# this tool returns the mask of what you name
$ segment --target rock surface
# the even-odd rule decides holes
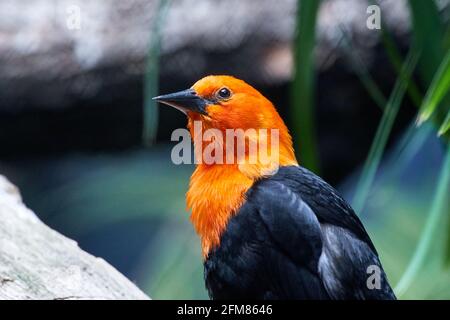
[[[81,250],[75,241],[67,238],[43,224],[32,211],[23,204],[18,189],[2,176],[0,176],[0,299],[51,299],[56,300],[79,299],[149,299],[146,295],[124,276],[101,258],[97,258]]]

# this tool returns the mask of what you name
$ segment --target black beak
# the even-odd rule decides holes
[[[165,104],[174,107],[181,111],[185,113],[188,111],[196,112],[207,116],[206,107],[211,102],[197,95],[193,89],[187,89],[179,92],[168,94],[155,97],[152,99]]]

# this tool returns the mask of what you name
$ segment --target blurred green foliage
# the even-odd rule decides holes
[[[370,187],[372,184],[383,155],[387,142],[388,138],[401,105],[405,93],[408,86],[408,79],[410,79],[418,58],[419,54],[413,50],[412,50],[400,72],[401,76],[399,76],[396,84],[393,90],[392,94],[384,108],[384,112],[375,136],[370,150],[364,165],[359,182],[356,186],[356,190],[352,205],[356,212],[360,212],[363,210]]]
[[[420,109],[420,113],[418,121],[419,125],[420,124],[429,119],[436,110],[438,106],[445,98],[449,91],[450,87],[450,49],[441,64],[432,81],[426,95],[422,105]],[[439,135],[443,135],[446,131],[447,124],[444,121],[441,126],[438,133]],[[444,100],[444,104],[448,103]]]
[[[295,149],[303,166],[319,174],[320,163],[318,158],[315,125],[314,108],[315,69],[313,52],[315,41],[316,20],[320,2],[319,0],[312,0],[310,1],[299,1],[297,12],[297,28],[294,49],[294,58],[295,64],[294,77],[291,89],[291,105],[294,107],[290,109],[291,128]]]
[[[446,32],[435,1],[409,0],[412,19],[412,42],[409,55],[404,62],[396,45],[384,24],[380,34],[388,56],[398,75],[398,79],[390,98],[386,101],[381,91],[362,62],[357,59],[356,73],[375,103],[383,109],[383,115],[358,181],[347,187],[354,193],[353,208],[363,216],[367,214],[371,215],[371,206],[381,203],[375,197],[389,189],[398,196],[399,202],[392,199],[385,211],[390,212],[389,216],[377,217],[377,223],[382,222],[393,229],[379,229],[373,238],[378,239],[377,234],[382,235],[379,245],[381,255],[388,274],[395,282],[400,280],[397,290],[401,298],[450,298],[450,289],[450,272],[445,267],[445,261],[450,255],[450,241],[446,242],[450,232],[449,185],[449,155],[443,160],[442,169],[436,169],[433,174],[439,174],[435,181],[424,184],[432,194],[422,205],[429,204],[420,209],[427,214],[420,216],[416,207],[410,208],[409,197],[412,196],[401,182],[391,178],[388,184],[375,184],[384,171],[379,166],[386,157],[385,148],[406,90],[412,102],[420,109],[420,123],[426,121],[435,111],[434,124],[440,126],[439,132],[436,128],[417,128],[413,123],[407,130],[403,139],[397,143],[396,158],[403,160],[401,164],[391,163],[387,170],[390,175],[397,176],[404,172],[408,163],[416,159],[416,155],[428,146],[424,143],[429,132],[438,132],[441,136],[448,130],[450,119],[449,81],[450,77],[449,57],[444,55],[444,49],[449,42],[448,36],[450,32]],[[298,15],[297,35],[295,45],[295,76],[292,88],[292,107],[291,115],[294,119],[293,136],[299,150],[305,166],[316,169],[319,165],[314,155],[317,147],[313,123],[314,68],[312,56],[318,6],[318,1],[298,1],[299,10]],[[418,59],[418,67],[422,82],[422,88],[427,88],[424,101],[418,85],[414,81],[412,73]],[[411,225],[420,220],[425,226],[423,231],[405,228],[406,220]],[[440,141],[441,147],[449,153],[448,136],[444,136]],[[348,38],[345,30],[341,27],[342,37],[347,47],[351,47],[351,42]],[[403,242],[399,235],[408,236],[408,242]],[[377,227],[368,222],[369,229]],[[425,187],[422,183],[420,191]],[[389,243],[383,243],[387,238]],[[407,252],[409,256],[401,255]]]
[[[170,0],[159,0],[157,11],[155,14],[157,18],[155,19],[151,34],[151,38],[149,42],[149,47],[144,78],[144,82],[143,131],[142,137],[144,146],[149,146],[155,141],[158,124],[158,113],[157,102],[151,99],[158,95],[159,63],[159,59],[161,43],[161,29],[164,24],[165,20],[170,4]]]
[[[442,202],[444,181],[448,178],[448,158],[444,161],[444,150],[442,144],[435,136],[435,129],[427,125],[415,130],[412,136],[404,135],[408,137],[408,141],[404,146],[400,141],[391,151],[386,154],[371,189],[365,209],[361,212],[361,218],[377,248],[391,284],[395,286],[404,275],[409,266],[419,267],[408,281],[408,286],[396,287],[396,292],[401,299],[445,299],[450,297],[450,274],[443,264],[447,237],[446,222],[448,218],[447,212],[442,206],[448,205],[448,195],[446,202]],[[346,194],[354,192],[358,174],[343,185]],[[417,254],[423,235],[428,239],[424,250],[420,250],[420,260],[410,260]],[[435,206],[436,216],[440,217],[437,224],[429,220],[431,210],[430,206]],[[441,181],[441,193],[437,193],[437,187]],[[431,224],[428,228],[424,229],[425,224]]]
[[[433,1],[409,0],[411,11],[413,31],[413,44],[418,50],[422,52],[422,56],[419,62],[420,75],[424,86],[428,88],[418,121],[419,124],[431,117],[432,113],[436,111],[435,116],[436,123],[441,126],[439,134],[444,134],[443,130],[446,125],[444,117],[448,113],[450,106],[450,97],[448,93],[450,82],[449,57],[445,57],[445,45],[447,41],[446,36],[449,36],[444,31],[445,29],[440,17],[436,3]],[[436,110],[441,101],[442,109]]]

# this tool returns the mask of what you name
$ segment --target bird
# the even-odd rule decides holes
[[[214,159],[224,161],[199,161],[191,177],[186,197],[187,209],[191,211],[190,220],[201,241],[205,286],[211,299],[251,299],[274,300],[295,299],[318,300],[391,300],[396,299],[374,245],[360,220],[352,208],[334,188],[317,175],[300,165],[296,158],[290,132],[273,104],[256,89],[244,81],[229,75],[209,75],[199,80],[189,89],[152,98],[158,102],[174,107],[187,115],[188,122],[187,127],[194,142],[194,149],[213,143],[216,149],[211,154]],[[275,161],[263,161],[256,156],[256,161],[246,161],[256,152],[247,146],[253,141],[259,142],[271,152],[272,144],[262,138],[261,130],[274,130],[278,133],[277,142]],[[251,132],[245,139],[222,139],[229,130]],[[210,139],[198,139],[196,129],[211,130]],[[196,152],[197,157],[205,157],[205,152]],[[228,151],[229,161],[222,159]],[[230,144],[239,144],[231,149]],[[241,154],[236,153],[240,146]]]

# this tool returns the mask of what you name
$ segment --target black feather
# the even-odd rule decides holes
[[[242,298],[261,299],[396,299],[388,283],[374,246],[360,221],[352,209],[346,202],[331,186],[309,171],[300,167],[281,167],[276,175],[258,181],[247,192],[246,201],[237,214],[229,220],[227,227],[221,238],[220,246],[211,251],[205,262],[205,281],[210,297],[216,299]],[[380,270],[381,287],[370,289],[367,284],[369,266],[374,266]]]

